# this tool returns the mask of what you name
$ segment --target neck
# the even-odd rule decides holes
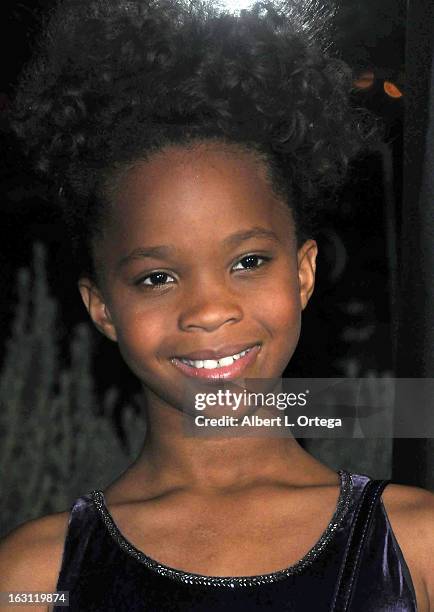
[[[235,437],[193,437],[185,435],[183,424],[183,413],[164,404],[160,405],[155,400],[147,404],[147,425],[146,436],[142,451],[130,470],[137,482],[153,483],[162,488],[184,487],[205,493],[235,490],[261,483],[283,483],[288,485],[299,486],[321,484],[328,480],[331,484],[337,480],[336,473],[315,459],[301,447],[299,443],[293,438],[261,436]]]

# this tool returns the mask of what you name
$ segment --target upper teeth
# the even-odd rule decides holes
[[[233,362],[243,356],[250,351],[252,347],[234,355],[221,358],[218,360],[189,360],[184,358],[180,358],[181,361],[193,367],[198,368],[212,369],[225,366],[232,365]]]

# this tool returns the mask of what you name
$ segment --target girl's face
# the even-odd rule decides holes
[[[297,251],[293,221],[289,209],[272,191],[264,165],[254,154],[231,147],[203,143],[190,148],[172,146],[154,154],[148,161],[139,163],[123,175],[113,196],[101,238],[95,243],[95,257],[100,273],[99,287],[84,277],[79,282],[81,294],[95,324],[106,336],[116,341],[127,364],[143,383],[151,400],[181,409],[185,390],[192,379],[173,362],[173,358],[200,351],[259,345],[260,349],[239,376],[243,378],[279,378],[295,350],[300,333],[301,313],[313,291],[317,245],[310,239]]]

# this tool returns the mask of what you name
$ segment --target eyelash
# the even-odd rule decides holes
[[[134,284],[138,286],[153,289],[157,289],[172,283],[159,283],[154,285],[150,284],[145,284],[144,281],[152,276],[160,274],[170,277],[168,273],[158,270],[137,280]],[[253,253],[244,256],[234,265],[238,265],[246,259],[254,257],[258,259],[262,260],[266,263],[270,261],[271,257],[266,256]],[[244,269],[245,272],[251,271],[255,271],[262,267],[264,263],[257,266],[252,269]]]

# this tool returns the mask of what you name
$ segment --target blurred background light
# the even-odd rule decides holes
[[[358,78],[354,83],[354,87],[357,89],[365,90],[370,88],[374,85],[375,76],[373,71],[364,71]]]
[[[391,82],[386,80],[383,85],[385,93],[389,96],[393,98],[400,98],[404,95],[401,91],[395,84]]]
[[[220,0],[220,4],[227,10],[231,12],[238,12],[244,9],[248,8],[252,5],[254,0]]]

